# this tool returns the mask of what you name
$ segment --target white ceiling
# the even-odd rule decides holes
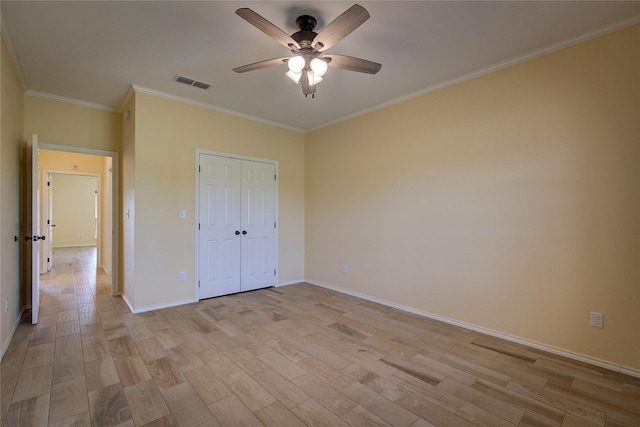
[[[232,68],[261,60],[288,55],[288,50],[234,14],[238,7],[249,7],[290,34],[296,31],[295,18],[302,14],[310,14],[318,19],[317,32],[355,2],[261,1],[21,1],[1,0],[2,31],[17,62],[26,90],[35,95],[50,95],[120,109],[130,86],[179,98],[298,130],[309,130],[426,92],[433,89],[616,29],[640,22],[640,1],[506,1],[498,2],[408,1],[359,1],[370,12],[371,18],[327,52],[359,57],[383,64],[381,71],[375,76],[331,68],[318,86],[316,99],[304,98],[300,88],[285,76],[286,65],[241,74],[233,73]],[[177,74],[212,84],[207,91],[175,82]]]

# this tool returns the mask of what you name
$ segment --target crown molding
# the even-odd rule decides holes
[[[511,58],[506,60],[436,84],[423,89],[389,101],[373,107],[309,129],[306,132],[314,131],[376,111],[425,95],[499,70],[510,67],[565,48],[602,36],[631,26],[640,23],[640,13],[613,23],[568,39]]]
[[[155,90],[132,84],[131,86],[135,92],[139,92],[190,105],[222,113],[260,123],[300,133],[305,133],[304,129],[297,128],[285,125],[253,116],[222,108],[214,105],[201,102]]]
[[[133,85],[129,85],[129,86],[125,95],[122,102],[117,110],[118,112],[123,113],[127,105],[133,97],[135,92]]]
[[[65,103],[73,104],[81,106],[105,111],[112,112],[119,112],[118,110],[112,107],[104,105],[75,99],[51,94],[35,91],[27,90],[24,95],[40,98],[52,100]]]

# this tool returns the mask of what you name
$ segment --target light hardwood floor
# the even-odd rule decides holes
[[[132,315],[120,297],[110,297],[110,277],[96,273],[95,251],[74,248],[56,251],[54,269],[42,277],[40,321],[37,326],[21,323],[1,364],[1,417],[4,426],[333,426],[513,426],[640,426],[640,380],[469,331],[307,284],[293,285],[216,298],[184,306]]]

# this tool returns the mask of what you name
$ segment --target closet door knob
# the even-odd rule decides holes
[[[235,233],[235,235],[240,235],[240,231],[236,230]]]
[[[244,229],[242,232],[243,235],[246,235],[247,233],[246,229],[245,231]]]

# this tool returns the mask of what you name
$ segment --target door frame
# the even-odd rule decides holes
[[[199,158],[201,154],[211,155],[215,156],[272,164],[275,166],[276,179],[275,192],[275,220],[277,225],[276,229],[275,244],[275,263],[276,269],[275,282],[277,287],[279,280],[279,231],[280,227],[279,222],[279,161],[275,160],[222,152],[196,148],[195,153],[195,162],[194,173],[195,177],[194,194],[195,203],[194,228],[194,255],[195,260],[194,265],[194,300],[199,302],[199,287],[198,287],[200,267],[200,248],[199,241],[200,235],[199,231],[200,217],[200,207],[199,186],[200,182],[199,167]]]
[[[111,222],[111,296],[116,296],[120,295],[119,286],[119,223],[119,185],[118,176],[119,178],[119,155],[117,152],[53,144],[39,143],[38,148],[47,150],[83,154],[102,156],[111,158],[111,174],[105,175],[105,180],[110,180],[111,198],[107,194],[103,194],[104,200],[111,200],[111,209],[110,214],[105,220]],[[87,175],[87,173],[82,173],[82,175]]]

